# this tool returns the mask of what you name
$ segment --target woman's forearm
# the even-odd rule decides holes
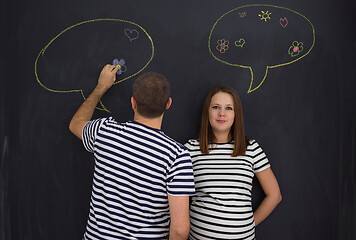
[[[259,225],[263,220],[267,218],[279,203],[283,199],[279,191],[278,194],[267,196],[264,199],[254,213],[255,226]]]

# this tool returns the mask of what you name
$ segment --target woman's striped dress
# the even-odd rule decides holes
[[[223,240],[232,239],[245,239],[243,240],[255,239],[255,227],[252,208],[252,182],[255,172],[262,171],[270,167],[269,161],[262,149],[255,140],[250,140],[245,156],[230,157],[234,147],[233,142],[222,144],[215,144],[211,146],[210,153],[203,155],[200,151],[198,140],[190,140],[185,145],[188,149],[192,158],[195,184],[196,190],[196,194],[192,199],[190,210],[191,227],[190,232],[190,239],[219,239]]]

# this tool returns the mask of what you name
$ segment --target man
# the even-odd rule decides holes
[[[169,239],[187,239],[189,231],[189,196],[195,194],[192,166],[190,156],[186,148],[167,136],[160,130],[164,111],[170,107],[172,100],[169,96],[169,84],[165,77],[156,73],[146,73],[137,78],[133,85],[133,95],[131,102],[135,120],[120,124],[111,118],[98,119],[90,121],[96,106],[104,94],[112,85],[115,81],[118,68],[113,65],[106,65],[101,71],[97,86],[76,112],[71,121],[69,128],[73,134],[82,140],[85,148],[94,154],[95,166],[89,216],[84,239]]]

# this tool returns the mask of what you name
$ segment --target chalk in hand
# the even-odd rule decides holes
[[[117,60],[119,59],[114,59],[112,63],[114,63],[112,64],[119,68],[119,70],[117,72],[118,75],[121,75],[124,71],[125,73],[127,69],[125,65],[125,60],[123,59]]]

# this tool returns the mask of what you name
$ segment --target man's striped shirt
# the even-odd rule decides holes
[[[230,157],[234,147],[233,142],[222,144],[217,144],[211,145],[209,154],[202,154],[199,147],[199,141],[195,140],[190,140],[185,145],[188,149],[192,158],[196,190],[196,194],[192,199],[192,203],[190,209],[190,218],[191,224],[190,235],[189,239],[216,239],[214,240],[239,239],[250,240],[255,239],[255,226],[252,209],[252,181],[255,173],[266,169],[270,167],[269,161],[261,148],[256,141],[251,140],[244,156]]]
[[[85,148],[94,154],[95,166],[89,216],[84,239],[168,239],[170,217],[168,199],[168,194],[180,196],[191,195],[195,193],[191,159],[189,153],[185,147],[167,136],[160,130],[149,127],[134,121],[119,124],[111,118],[104,118],[88,122],[83,129],[82,137]]]

